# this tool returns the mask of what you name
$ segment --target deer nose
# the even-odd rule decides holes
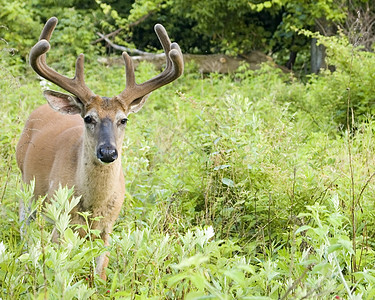
[[[117,149],[111,145],[100,145],[97,151],[97,158],[101,161],[105,163],[110,163],[117,159],[118,155]]]

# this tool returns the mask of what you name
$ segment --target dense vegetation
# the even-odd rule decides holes
[[[28,114],[36,107],[45,102],[41,93],[46,84],[30,70],[22,55],[11,55],[9,44],[16,45],[23,35],[23,31],[17,31],[5,36],[0,53],[0,107],[1,115],[0,140],[0,299],[199,299],[373,299],[375,291],[374,239],[375,235],[374,202],[375,148],[374,133],[375,55],[352,46],[345,35],[329,38],[315,35],[327,48],[328,62],[335,70],[300,78],[265,64],[257,71],[248,70],[244,64],[236,74],[199,74],[194,65],[188,65],[183,77],[172,84],[154,92],[143,109],[129,118],[122,157],[126,179],[127,194],[123,210],[112,235],[111,256],[106,283],[93,274],[94,258],[104,250],[99,240],[80,239],[69,222],[69,212],[77,199],[69,202],[71,191],[61,188],[51,203],[43,209],[42,199],[33,205],[38,217],[31,223],[24,241],[20,237],[21,224],[18,220],[18,200],[28,201],[32,194],[32,186],[23,186],[15,160],[15,146]],[[90,23],[91,17],[68,12],[62,9],[61,30],[56,32],[56,43],[49,54],[54,67],[65,74],[72,75],[73,56],[80,52],[79,43],[88,45],[95,36],[87,30],[72,47],[63,48],[82,21]],[[125,85],[124,67],[102,65],[97,61],[98,49],[89,45],[85,72],[87,84],[99,94],[111,96],[121,91]],[[137,81],[142,82],[158,73],[151,65],[143,64],[136,71]],[[60,244],[51,243],[52,225],[44,219],[45,213],[54,221],[63,238]],[[23,30],[40,29],[39,21],[31,18]],[[25,53],[35,40],[23,40],[18,50]],[[15,0],[13,10],[26,9]],[[301,31],[307,39],[312,33]],[[67,22],[75,17],[78,23]]]
[[[84,49],[87,55],[102,52],[112,53],[113,49],[109,47],[99,50],[98,46],[106,45],[95,40],[99,37],[96,33],[110,34],[110,39],[118,44],[149,51],[159,50],[159,45],[151,29],[155,23],[162,23],[170,34],[177,39],[184,53],[193,53],[204,54],[217,52],[235,55],[245,55],[257,50],[272,56],[276,63],[292,68],[296,71],[305,73],[310,70],[311,39],[297,32],[301,29],[316,31],[325,36],[331,36],[343,31],[354,43],[352,36],[358,37],[355,42],[370,51],[374,40],[374,31],[372,27],[374,15],[373,0],[336,0],[332,1],[270,0],[238,0],[234,1],[220,0],[201,1],[197,0],[186,1],[182,0],[70,0],[63,1],[47,0],[24,1],[20,0],[0,0],[0,37],[7,41],[7,47],[14,51],[13,63],[19,62],[27,57],[28,50],[39,36],[39,29],[50,16],[57,16],[60,21],[58,28],[54,35],[54,43],[61,46],[64,56],[79,54]]]

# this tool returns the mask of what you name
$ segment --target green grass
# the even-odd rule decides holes
[[[54,214],[64,239],[61,244],[50,243],[52,225],[43,220],[41,203],[35,204],[38,219],[30,225],[26,239],[21,239],[18,218],[18,199],[30,199],[31,187],[21,189],[20,173],[15,163],[15,146],[28,114],[36,107],[44,102],[39,83],[33,73],[13,78],[11,69],[3,65],[0,70],[0,155],[1,236],[0,243],[0,298],[5,299],[105,299],[339,299],[371,299],[375,292],[375,275],[373,243],[374,233],[374,136],[375,125],[367,110],[356,118],[355,130],[348,136],[341,118],[337,118],[337,107],[346,110],[350,74],[339,66],[337,73],[311,78],[306,83],[266,66],[257,72],[249,71],[231,76],[215,74],[200,76],[190,66],[181,79],[154,92],[143,109],[138,114],[129,116],[122,160],[126,178],[127,196],[121,215],[115,226],[109,250],[111,254],[107,283],[93,276],[93,259],[103,251],[102,243],[79,238],[67,223],[69,190],[60,190],[46,214]],[[124,70],[120,67],[92,66],[88,64],[86,72],[87,84],[103,97],[117,94],[125,87]],[[142,82],[157,73],[148,65],[142,65],[137,72],[137,81]],[[363,80],[359,95],[352,91],[353,99],[365,98],[369,104],[374,95],[363,93],[373,82]],[[60,213],[55,210],[59,207],[65,207]]]

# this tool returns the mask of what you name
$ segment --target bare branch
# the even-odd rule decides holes
[[[104,40],[108,39],[108,38],[116,35],[124,29],[125,28],[118,28],[118,29],[110,33],[105,35],[98,33],[97,33],[100,37],[100,38],[92,42],[91,43],[91,44],[95,44]]]
[[[136,49],[133,49],[119,45],[115,44],[104,35],[98,32],[97,31],[97,35],[98,35],[113,48],[116,50],[118,50],[124,52],[124,51],[134,55],[146,56],[149,55],[155,55],[153,54]]]
[[[108,34],[102,36],[98,39],[92,42],[91,44],[95,44],[104,40],[107,38],[114,36],[115,36],[123,30],[126,28],[119,28],[114,31]],[[152,10],[147,14],[143,16],[139,19],[136,21],[129,24],[128,27],[131,28],[137,26],[144,21],[153,14],[156,10]]]

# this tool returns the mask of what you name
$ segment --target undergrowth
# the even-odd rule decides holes
[[[374,238],[374,123],[372,115],[373,82],[369,73],[374,74],[370,61],[374,61],[373,54],[357,51],[351,69],[334,60],[337,72],[308,77],[305,82],[266,65],[258,71],[245,70],[235,75],[214,74],[202,76],[188,68],[183,78],[153,93],[142,111],[129,117],[122,158],[127,188],[126,200],[113,232],[106,283],[94,275],[94,258],[105,250],[100,241],[80,238],[69,223],[69,212],[75,202],[68,201],[72,192],[64,188],[58,190],[50,205],[44,207],[41,199],[34,204],[35,219],[28,227],[18,221],[18,201],[30,201],[32,186],[22,188],[20,174],[15,163],[15,146],[26,118],[32,109],[43,103],[39,81],[32,73],[16,78],[4,63],[0,70],[0,105],[2,117],[0,132],[0,199],[1,203],[0,282],[0,299],[46,298],[51,299],[276,299],[372,299],[375,293]],[[117,94],[125,87],[124,70],[120,67],[109,68],[95,64],[86,68],[87,84],[99,94],[110,96]],[[348,131],[341,110],[347,111],[347,89],[353,98],[354,121]],[[158,73],[149,65],[141,65],[137,71],[137,82],[142,82]],[[52,225],[44,216],[58,224],[60,243],[51,243]],[[25,239],[20,237],[21,227],[26,229]]]

